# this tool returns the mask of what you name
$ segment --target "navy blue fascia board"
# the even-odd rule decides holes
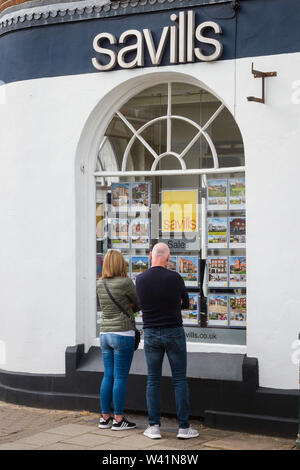
[[[155,44],[158,44],[163,27],[174,24],[170,19],[170,11],[161,11],[135,15],[120,16],[112,18],[91,19],[85,21],[43,26],[11,32],[0,38],[0,79],[5,83],[37,78],[63,76],[97,72],[90,60],[97,55],[92,46],[93,39],[99,32],[111,32],[118,38],[123,31],[130,29],[138,29],[149,28],[152,32]],[[204,21],[215,20],[222,28],[223,34],[217,37],[224,46],[222,58],[218,60],[290,53],[300,51],[300,29],[298,24],[300,16],[300,0],[244,0],[235,18],[229,4],[222,6],[222,15],[220,15],[220,5],[211,5],[207,7],[196,7],[196,25]],[[169,64],[168,45],[160,67]],[[146,47],[145,48],[145,67],[152,66]],[[171,12],[178,12],[183,8]],[[107,74],[111,72],[98,72]]]

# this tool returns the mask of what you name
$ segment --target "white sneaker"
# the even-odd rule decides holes
[[[194,438],[199,436],[199,432],[191,427],[187,428],[179,428],[177,436],[177,438],[182,439],[187,439]]]
[[[148,437],[152,439],[159,439],[162,437],[160,433],[160,426],[158,425],[153,425],[151,426],[150,426],[145,430],[143,434]]]

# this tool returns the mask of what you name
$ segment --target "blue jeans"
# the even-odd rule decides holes
[[[102,352],[102,356],[104,365],[104,376],[101,384],[100,395],[101,410],[103,414],[109,414],[110,412],[112,400],[114,405],[114,414],[124,415],[124,407],[126,392],[127,379],[132,361],[134,352],[134,346],[135,342],[134,337],[123,336],[109,333],[100,335],[100,344]]]
[[[185,333],[183,327],[177,328],[146,328],[144,331],[144,347],[148,370],[147,390],[146,394],[149,420],[150,425],[160,424],[160,388],[162,373],[162,367],[164,355],[166,352],[171,368],[175,391],[176,406],[179,428],[189,428],[189,393],[186,375],[187,358]]]

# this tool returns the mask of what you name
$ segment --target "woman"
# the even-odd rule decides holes
[[[104,259],[101,279],[97,281],[97,292],[102,311],[100,329],[100,343],[104,366],[104,376],[101,384],[100,397],[102,415],[99,421],[99,428],[110,428],[117,431],[136,428],[136,424],[128,421],[124,416],[124,406],[127,380],[134,352],[135,340],[135,325],[134,312],[138,312],[140,308],[135,287],[131,279],[127,277],[126,261],[120,252],[116,250],[109,250]],[[112,400],[114,405],[114,420],[110,415],[110,408]],[[114,300],[127,312],[128,316],[115,304]]]

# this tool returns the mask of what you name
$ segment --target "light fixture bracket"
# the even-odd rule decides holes
[[[254,78],[261,78],[262,80],[262,96],[261,98],[253,97],[254,96],[247,97],[247,100],[250,101],[258,102],[264,104],[265,104],[265,78],[269,77],[273,77],[277,76],[277,72],[264,72],[256,70],[253,67],[253,62],[252,65],[251,71],[254,76]]]

